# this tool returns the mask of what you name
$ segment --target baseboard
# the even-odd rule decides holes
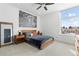
[[[11,45],[13,45],[13,43],[10,44],[2,45],[1,44],[0,48],[3,47]]]

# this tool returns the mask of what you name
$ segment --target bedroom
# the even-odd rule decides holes
[[[0,51],[1,52],[0,55],[26,55],[27,56],[27,55],[49,55],[50,56],[50,55],[53,56],[53,55],[69,55],[72,56],[72,55],[75,55],[75,47],[73,46],[76,43],[74,42],[75,40],[74,40],[75,38],[74,37],[75,35],[72,34],[70,35],[70,34],[68,34],[66,35],[66,34],[61,34],[61,27],[60,26],[61,26],[61,22],[60,22],[59,13],[61,10],[64,10],[72,7],[78,6],[79,4],[70,4],[70,3],[55,3],[46,7],[48,8],[48,10],[45,10],[45,8],[43,8],[45,5],[43,5],[39,10],[36,10],[36,8],[40,6],[40,4],[35,4],[35,3],[14,3],[12,4],[12,3],[0,3],[0,22],[9,23],[9,24],[12,23],[13,25],[12,26],[13,26],[13,31],[10,32],[13,32],[13,37],[14,35],[18,35],[19,34],[20,35],[22,30],[24,33],[25,31],[28,32],[28,29],[30,31],[32,30],[33,31],[33,30],[36,30],[42,32],[42,35],[47,35],[52,37],[54,37],[54,40],[56,41],[51,44],[46,48],[42,50],[39,50],[36,48],[28,44],[23,42],[23,43],[15,44],[15,45],[9,45],[9,46],[5,46],[0,48]],[[23,21],[24,23],[21,23],[22,21],[19,21],[20,19],[19,19],[19,14],[21,10],[23,14],[26,14],[24,16],[28,14],[28,15],[31,15],[32,17],[35,17],[36,16],[37,17],[36,19],[37,19],[37,22],[35,21],[35,23],[37,24],[36,26],[34,23],[33,26],[29,26],[32,25],[32,22],[30,21],[27,22],[28,23],[27,26],[25,26],[25,21]],[[8,49],[12,51],[9,54],[8,51],[5,50]],[[2,41],[0,40],[0,42],[2,42],[2,45],[4,45],[4,43],[3,43],[3,38]],[[51,52],[53,48],[53,51],[58,51],[53,53],[53,52]],[[63,51],[62,53],[59,50]],[[3,34],[0,34],[0,35],[3,35]],[[25,52],[28,52],[28,53],[25,53]],[[27,17],[25,17],[26,19]],[[30,24],[30,25],[28,25],[28,24]],[[17,48],[19,48],[19,50]],[[22,50],[24,50],[23,52]],[[37,53],[35,53],[36,51]],[[31,23],[28,22],[31,22]],[[63,39],[63,40],[60,40]],[[63,46],[63,49],[62,49]],[[16,49],[16,50],[13,50]],[[4,27],[6,27],[4,26]],[[10,31],[8,30],[8,31]],[[21,37],[23,37],[21,36]],[[71,40],[71,39],[73,39]],[[46,44],[48,44],[46,43]],[[60,47],[60,46],[62,46]],[[32,49],[34,49],[32,50]],[[44,51],[46,51],[44,52]],[[57,52],[59,52],[57,53]],[[22,15],[23,16],[23,15]],[[23,18],[24,19],[24,18]],[[22,19],[21,20],[22,20]],[[34,21],[33,21],[34,22]],[[0,23],[1,24],[1,23]],[[20,24],[21,23],[21,24]],[[9,27],[9,26],[8,26]],[[0,28],[1,28],[1,27]],[[12,29],[12,28],[11,28]],[[3,33],[3,32],[2,32]],[[3,37],[3,36],[2,36]],[[6,45],[6,44],[5,44]],[[27,47],[26,47],[27,46]],[[59,49],[60,48],[60,49]],[[58,50],[59,49],[59,50]],[[62,50],[61,49],[62,49]],[[27,50],[27,51],[26,51]],[[4,52],[5,51],[5,52]],[[18,53],[17,53],[18,52]]]

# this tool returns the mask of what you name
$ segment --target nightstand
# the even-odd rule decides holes
[[[18,43],[25,42],[25,35],[16,35],[15,38],[15,43]]]

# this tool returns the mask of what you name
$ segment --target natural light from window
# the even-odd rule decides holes
[[[68,33],[74,33],[79,34],[79,7],[72,7],[74,8],[67,9],[60,12],[61,16],[62,25],[61,30],[61,31],[63,34]]]

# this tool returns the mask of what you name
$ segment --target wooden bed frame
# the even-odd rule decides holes
[[[40,49],[43,49],[47,47],[54,42],[54,39],[53,38],[49,38],[48,40],[41,44]],[[35,30],[20,30],[23,32],[32,32],[32,33],[37,31]]]
[[[55,39],[49,38],[48,40],[41,44],[40,50],[41,49],[42,49],[46,48],[55,41],[53,40]]]

